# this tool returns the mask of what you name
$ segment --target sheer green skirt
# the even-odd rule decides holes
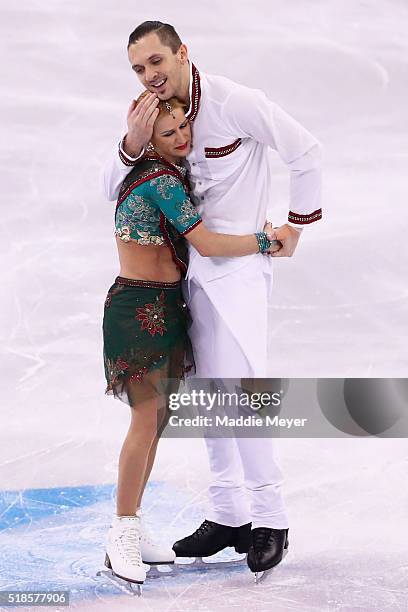
[[[189,313],[182,294],[180,281],[172,283],[136,280],[117,277],[108,292],[105,302],[103,323],[104,357],[105,374],[107,384],[105,393],[113,395],[132,406],[155,397],[167,398],[169,394],[177,391],[180,381],[194,366],[191,345],[187,332],[190,322]]]

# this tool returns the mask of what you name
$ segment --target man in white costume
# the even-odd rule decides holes
[[[105,169],[104,176],[105,194],[110,201],[116,199],[123,179],[137,162],[151,136],[158,100],[176,96],[186,103],[193,131],[193,148],[187,159],[195,204],[209,230],[231,234],[244,234],[262,231],[272,196],[268,148],[275,150],[290,172],[290,207],[287,223],[274,229],[272,237],[281,241],[283,247],[271,256],[250,255],[238,258],[204,258],[191,246],[187,298],[193,321],[191,335],[196,363],[196,376],[203,378],[264,378],[267,374],[267,310],[272,281],[272,257],[292,256],[303,227],[321,218],[321,146],[317,139],[259,90],[251,89],[225,78],[200,72],[189,59],[187,50],[172,26],[158,22],[144,22],[130,35],[128,49],[129,60],[140,81],[152,94],[142,106],[132,103],[128,113],[128,129]],[[174,544],[177,556],[209,556],[228,546],[234,546],[238,552],[248,552],[248,565],[254,571],[269,569],[280,562],[288,545],[288,520],[281,493],[282,474],[274,458],[273,439],[229,438],[206,438],[213,481],[209,489],[210,511],[207,518],[193,534]]]

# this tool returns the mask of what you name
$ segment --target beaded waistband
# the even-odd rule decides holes
[[[115,280],[116,284],[139,287],[150,288],[177,288],[181,286],[181,281],[169,282],[154,281],[150,280],[134,279],[130,279],[118,276]]]

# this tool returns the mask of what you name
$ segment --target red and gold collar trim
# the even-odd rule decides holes
[[[190,108],[186,114],[186,118],[190,120],[191,122],[195,120],[199,110],[201,97],[201,88],[200,75],[197,69],[193,63],[192,66],[191,76],[192,82],[190,100]]]

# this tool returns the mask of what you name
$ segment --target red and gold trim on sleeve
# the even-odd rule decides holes
[[[197,115],[199,110],[201,97],[201,86],[199,72],[193,63],[192,65],[192,90],[190,104],[190,108],[186,114],[186,118],[193,122]]]
[[[192,230],[199,225],[202,221],[202,219],[198,219],[197,221],[188,228],[182,232],[181,231],[181,235],[185,236]]]
[[[288,221],[296,224],[303,225],[309,224],[321,219],[322,217],[322,208],[316,210],[309,214],[300,214],[289,211],[288,217]]]
[[[139,158],[134,160],[127,156],[124,152],[124,145],[126,136],[119,142],[118,147],[118,154],[121,161],[124,165],[131,167],[135,166],[138,162]]]
[[[234,152],[242,143],[242,139],[240,137],[231,144],[227,145],[223,147],[215,148],[205,147],[205,158],[217,158],[226,156]]]

